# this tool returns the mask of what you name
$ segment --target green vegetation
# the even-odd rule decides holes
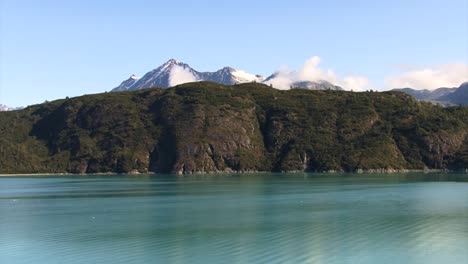
[[[314,91],[297,89],[282,91],[257,83],[228,86],[207,82],[183,84],[169,89],[149,89],[131,92],[98,94],[56,101],[28,107],[24,111],[0,112],[0,173],[23,173],[64,172],[83,173],[106,172],[175,172],[180,173],[226,171],[323,171],[334,170],[355,171],[359,169],[462,169],[468,167],[468,107],[456,107],[444,108],[417,101],[402,92],[358,93],[339,91]]]

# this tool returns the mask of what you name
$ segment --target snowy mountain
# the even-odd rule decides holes
[[[127,80],[123,81],[120,85],[113,89],[113,91],[125,91],[130,89],[139,79],[136,75],[131,75]]]
[[[0,111],[8,111],[9,109],[6,105],[0,104]]]
[[[251,74],[247,72],[241,70],[237,70],[230,68],[229,67],[229,71],[232,77],[232,80],[236,83],[242,83],[255,81],[258,82],[262,82],[264,79],[265,78],[261,75],[257,75]]]
[[[157,87],[165,88],[188,82],[201,81],[210,81],[228,85],[250,82],[263,82],[265,83],[278,77],[278,72],[265,79],[263,76],[249,73],[245,71],[235,69],[230,67],[226,67],[214,72],[200,72],[192,68],[187,64],[174,59],[170,59],[165,63],[157,68],[145,74],[142,78],[137,78],[134,74],[129,79],[125,80],[118,86],[112,90],[114,92],[132,90],[137,90],[146,88]],[[323,80],[313,82],[309,81],[298,81],[290,84],[291,87],[313,90],[343,90],[343,88]]]
[[[294,77],[288,76],[285,77],[288,79],[287,84],[283,84],[283,86],[288,86],[291,88],[295,88],[311,90],[344,90],[341,86],[337,86],[329,82],[324,80],[312,81],[293,81]],[[275,87],[274,83],[274,79],[281,78],[282,76],[281,77],[279,73],[274,73],[268,77],[263,81],[264,83],[271,84]],[[283,89],[286,87],[282,87]],[[294,73],[290,74],[293,75]]]
[[[227,85],[232,85],[236,84],[256,81],[258,82],[262,82],[264,78],[260,75],[256,75],[248,73],[244,71],[234,69],[230,67],[224,67],[224,68],[215,72],[205,72],[201,73],[200,79],[202,80],[215,82],[220,83]]]
[[[187,64],[174,59],[171,59],[157,68],[145,74],[141,79],[133,75],[128,79],[124,81],[118,86],[112,90],[114,92],[130,90],[137,90],[146,88],[157,87],[165,88],[187,82],[202,81],[209,81],[216,82],[227,85],[256,81],[261,82],[264,78],[260,75],[251,74],[244,71],[234,69],[229,67],[225,67],[215,72],[200,72],[193,69]]]
[[[159,67],[147,73],[130,87],[126,90],[137,90],[147,88],[155,87],[159,87],[166,88],[174,85],[179,84],[177,79],[183,77],[189,77],[184,79],[188,81],[195,81],[199,79],[199,74],[189,66],[189,65],[174,59],[171,59]]]
[[[318,81],[314,81],[316,82],[308,81],[304,81],[294,82],[291,86],[292,88],[296,88],[312,90],[344,90],[344,89],[329,82],[327,81],[322,80]]]

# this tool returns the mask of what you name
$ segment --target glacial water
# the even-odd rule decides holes
[[[0,177],[0,263],[232,263],[468,263],[468,174],[343,174],[244,174],[236,175],[177,176],[173,175],[108,176],[60,176]]]

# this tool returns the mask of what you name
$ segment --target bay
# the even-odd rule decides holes
[[[468,175],[451,173],[409,174],[266,174],[197,175],[185,176],[167,175],[31,176],[0,177],[0,263],[314,263],[468,263]]]

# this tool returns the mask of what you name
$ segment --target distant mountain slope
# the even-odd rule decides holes
[[[437,98],[437,101],[451,103],[449,104],[460,105],[468,105],[468,82],[465,82],[457,89],[453,92]]]
[[[448,106],[449,105],[468,105],[468,82],[464,82],[460,87],[448,88],[440,88],[433,90],[418,90],[410,88],[393,89],[393,91],[400,91],[408,94],[412,96],[417,100],[428,101]]]
[[[313,91],[303,89],[279,90],[255,82],[231,86],[210,82],[196,82],[165,89],[151,89],[121,93],[107,93],[60,100],[33,106],[14,112],[0,112],[0,173],[57,173],[62,172],[85,173],[108,172],[172,172],[176,173],[252,171],[336,171],[418,169],[460,169],[468,167],[468,107],[453,107],[443,108],[435,105],[418,103],[413,97],[400,92],[369,92],[357,93],[331,90]]]
[[[420,100],[424,100],[428,101],[435,100],[440,97],[448,94],[453,92],[458,88],[440,88],[433,90],[428,90],[426,89],[422,90],[418,90],[410,88],[403,88],[399,89],[392,89],[395,91],[399,91],[404,92],[413,96],[415,99]]]

